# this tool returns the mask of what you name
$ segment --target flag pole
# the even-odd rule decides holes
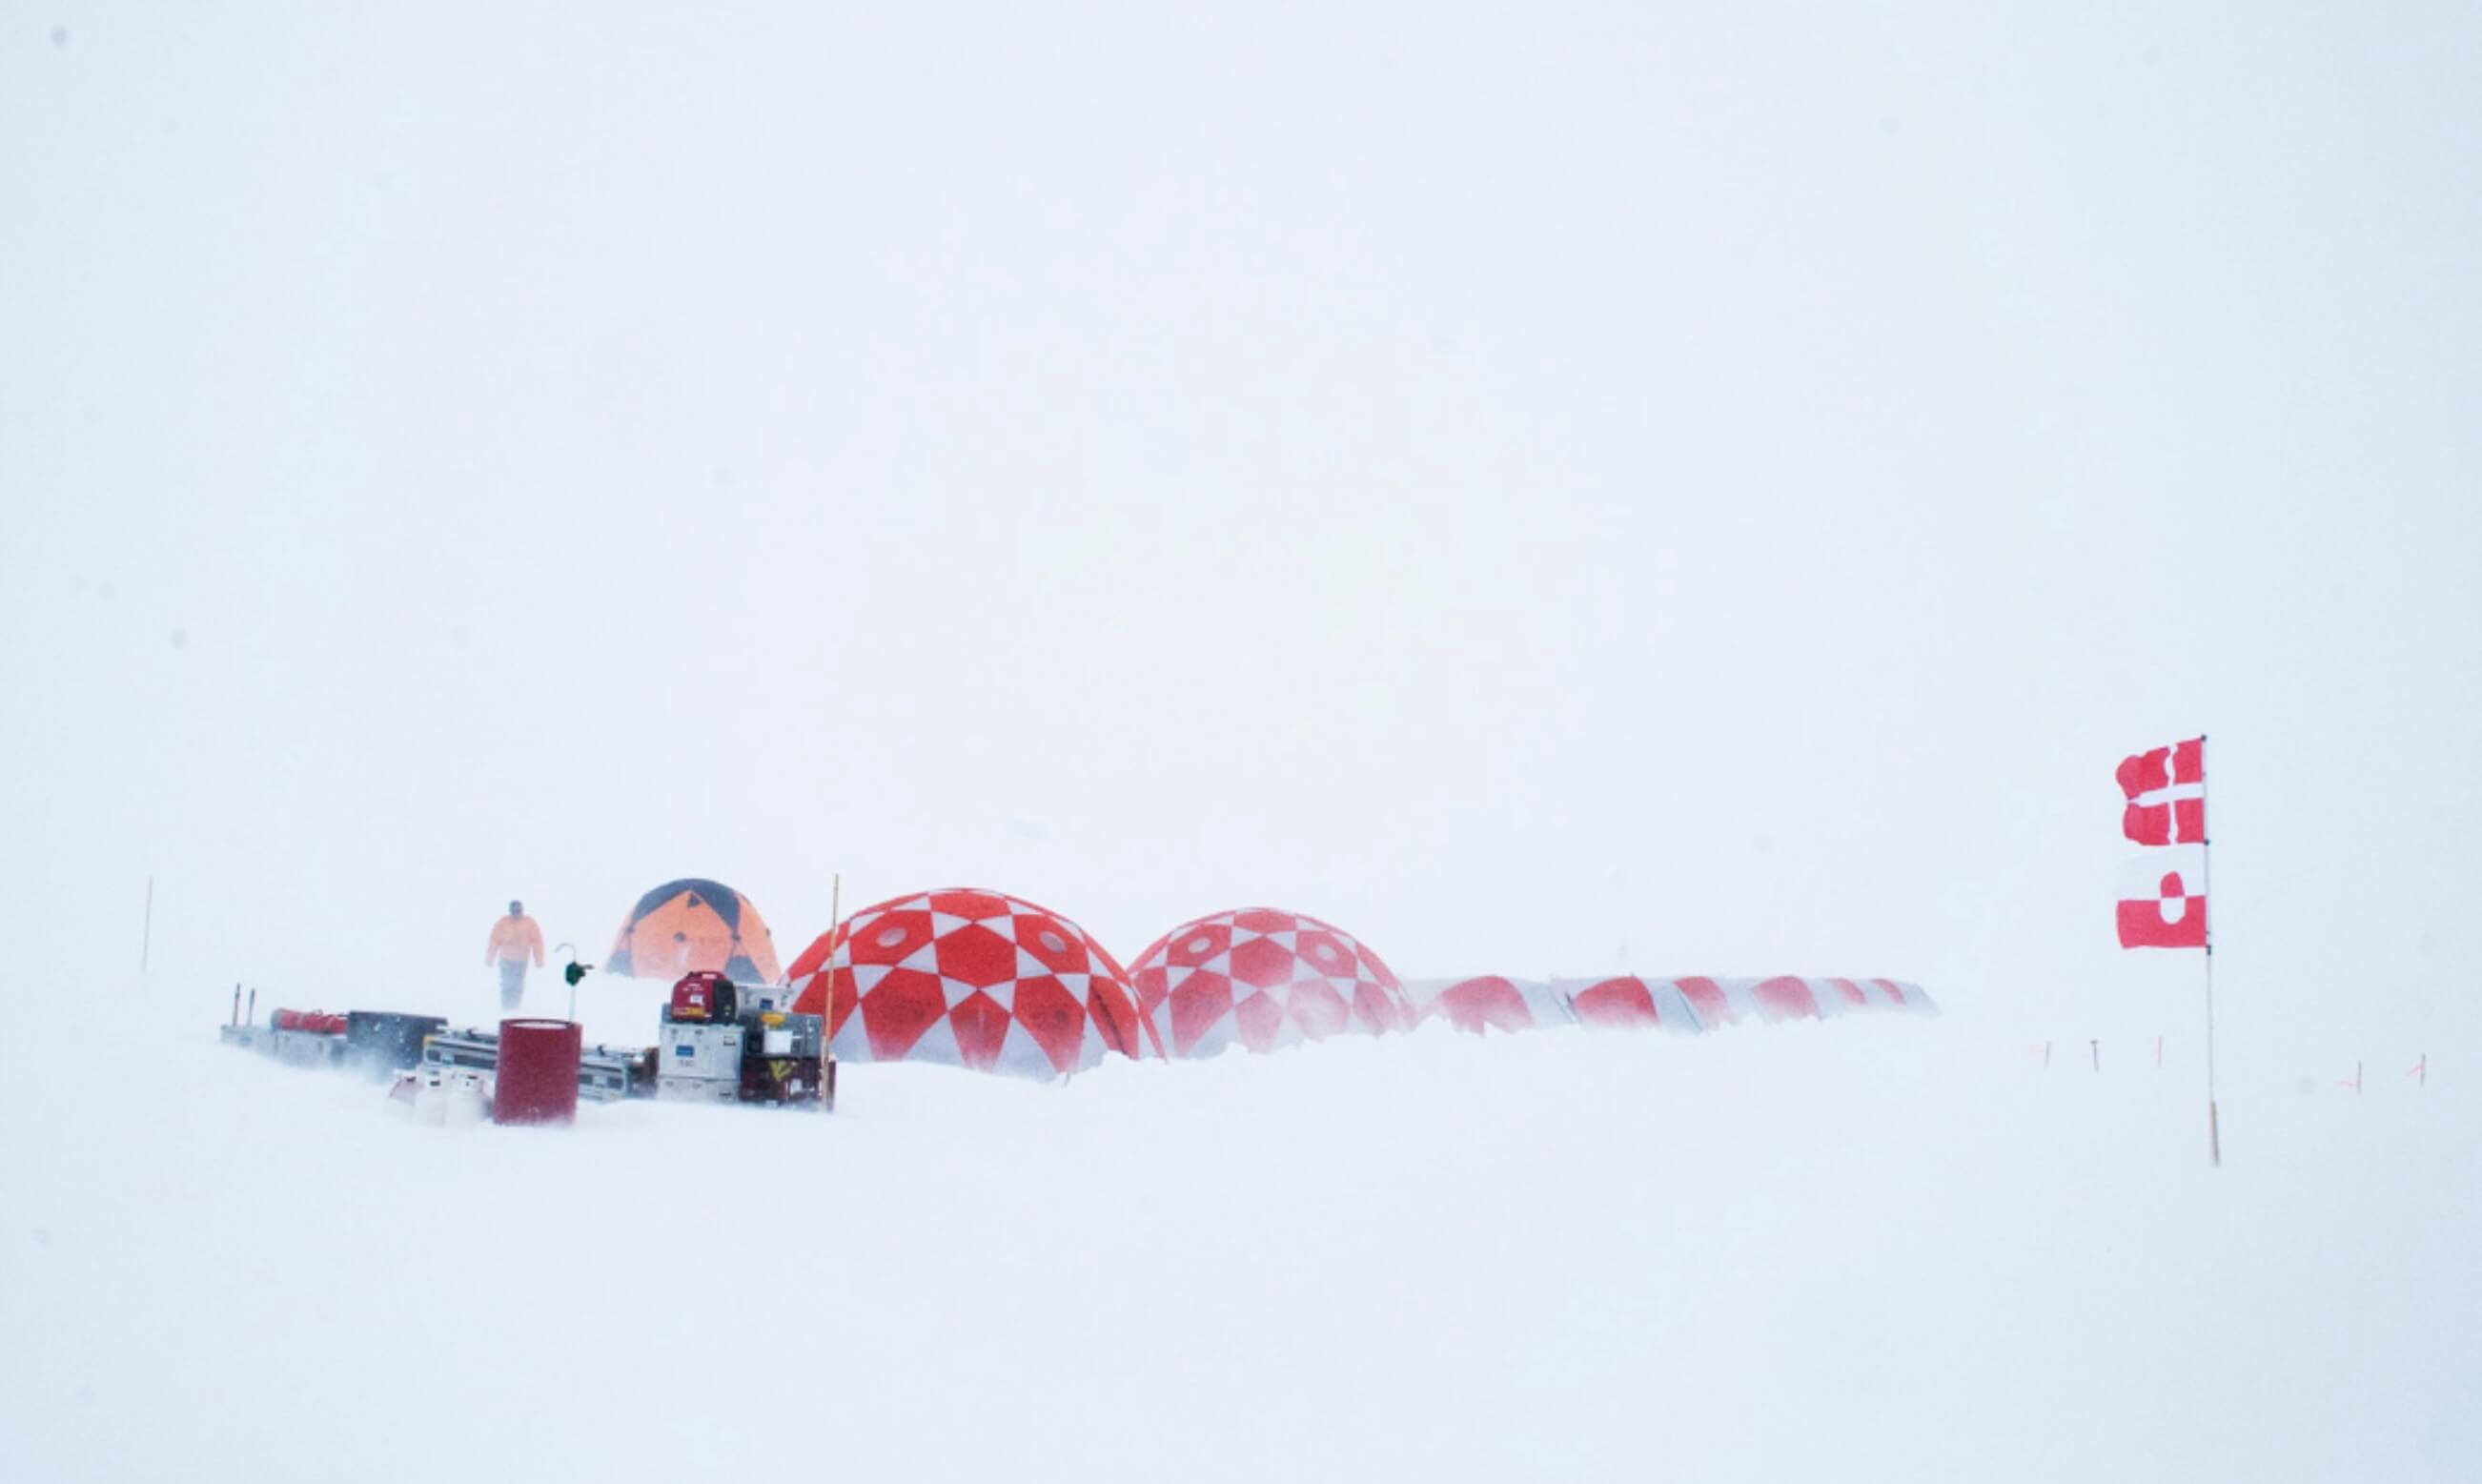
[[[2206,1022],[2206,1072],[2208,1099],[2210,1165],[2220,1167],[2220,1139],[2216,1083],[2213,979],[2213,914],[2215,899],[2211,888],[2211,818],[2206,802],[2207,777],[2205,750],[2206,736],[2200,736],[2200,769],[2202,845],[2201,860],[2201,891],[2205,903],[2205,942],[2204,946]]]
[[[832,902],[829,934],[831,949],[821,969],[826,986],[821,1004],[822,1022],[820,1047],[819,1092],[820,1111],[824,1114],[833,1113],[833,1058],[832,1047],[833,1025],[834,993],[833,963],[836,935],[841,925],[840,905],[840,873],[832,873]]]

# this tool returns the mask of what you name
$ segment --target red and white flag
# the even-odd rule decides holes
[[[2152,846],[2203,843],[2205,839],[2204,756],[2204,738],[2196,738],[2130,756],[2122,761],[2116,775],[2126,799],[2123,826],[2126,836],[2136,844]]]
[[[2148,852],[2126,866],[2115,917],[2120,942],[2124,948],[2205,948],[2207,928],[2202,847],[2176,847]]]

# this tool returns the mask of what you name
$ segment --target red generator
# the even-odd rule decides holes
[[[732,1022],[737,1017],[737,990],[733,982],[722,973],[714,971],[696,971],[685,976],[674,985],[665,1018],[670,1022]]]

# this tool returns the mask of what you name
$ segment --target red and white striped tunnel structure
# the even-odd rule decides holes
[[[1492,976],[1411,981],[1406,987],[1423,1020],[1444,1019],[1459,1029],[1475,1033],[1579,1024],[1592,1029],[1657,1028],[1695,1033],[1741,1022],[1830,1018],[1849,1013],[1902,1010],[1936,1014],[1936,1007],[1918,985],[1887,979],[1798,976],[1658,978],[1624,976],[1522,980]]]

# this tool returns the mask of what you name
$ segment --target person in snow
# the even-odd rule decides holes
[[[524,914],[521,901],[511,900],[507,915],[495,921],[487,949],[487,965],[496,963],[499,969],[502,1005],[505,1011],[517,1009],[522,999],[529,952],[536,967],[544,964],[543,939],[537,923]]]

